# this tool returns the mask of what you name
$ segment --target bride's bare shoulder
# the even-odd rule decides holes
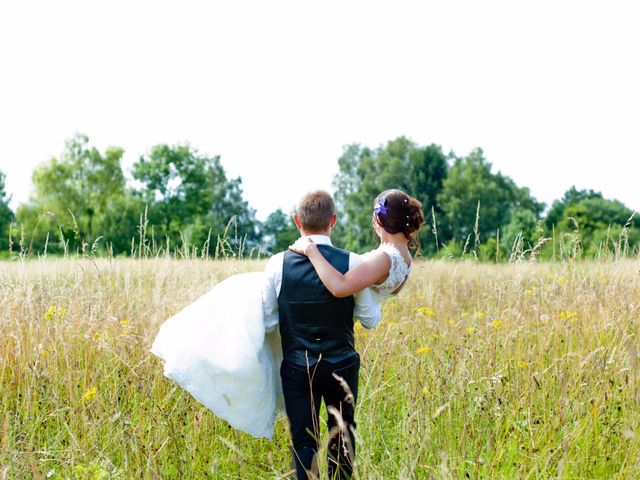
[[[389,257],[387,253],[382,250],[378,248],[364,253],[360,256],[363,262],[378,263],[383,262],[390,263]]]

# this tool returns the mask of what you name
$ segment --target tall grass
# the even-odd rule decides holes
[[[357,479],[487,478],[640,478],[640,387],[638,345],[640,314],[640,261],[621,259],[604,262],[482,264],[474,261],[417,261],[410,282],[398,298],[384,305],[383,323],[373,331],[355,328],[362,364],[357,412]],[[214,478],[243,479],[284,478],[290,470],[286,422],[279,419],[274,440],[257,440],[230,428],[162,375],[162,364],[147,351],[161,322],[230,274],[264,268],[263,261],[229,260],[213,262],[185,255],[182,260],[160,255],[140,260],[84,257],[0,263],[0,478],[116,478]]]

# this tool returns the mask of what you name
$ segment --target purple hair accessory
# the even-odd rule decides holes
[[[374,208],[374,213],[377,215],[385,215],[388,213],[386,207],[386,199],[380,199]]]

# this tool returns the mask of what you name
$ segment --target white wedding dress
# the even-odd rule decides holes
[[[282,356],[279,331],[266,332],[263,319],[262,295],[266,277],[262,271],[230,276],[163,323],[151,349],[152,353],[164,360],[164,375],[173,380],[215,414],[236,428],[257,437],[273,437],[276,414],[284,411],[281,381],[279,372]],[[411,268],[405,262],[400,252],[391,245],[382,244],[379,248],[362,256],[365,261],[366,256],[376,251],[384,251],[392,259],[388,278],[381,285],[371,285],[371,291],[376,301],[380,302],[392,295],[406,280]]]
[[[277,412],[284,411],[279,370],[282,357],[282,352],[278,330],[267,333],[263,321],[262,294],[266,276],[263,272],[252,272],[228,277],[168,320],[162,325],[150,351],[164,360],[164,374],[177,383],[218,416],[229,422],[232,426],[256,437],[272,438]]]
[[[389,274],[383,283],[377,285],[374,284],[369,287],[373,296],[374,300],[380,303],[396,293],[398,290],[406,281],[411,271],[412,264],[407,265],[402,255],[398,249],[392,245],[387,243],[382,243],[377,249],[366,253],[362,255],[363,261],[366,261],[368,256],[376,252],[382,251],[389,256],[391,263]]]

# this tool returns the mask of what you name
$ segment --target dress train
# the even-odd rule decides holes
[[[264,272],[253,272],[230,276],[163,323],[151,349],[152,353],[164,360],[164,375],[176,382],[215,414],[227,421],[234,427],[257,437],[272,438],[276,414],[284,409],[279,369],[282,359],[282,351],[278,329],[266,333],[263,320],[262,293],[266,279]]]

